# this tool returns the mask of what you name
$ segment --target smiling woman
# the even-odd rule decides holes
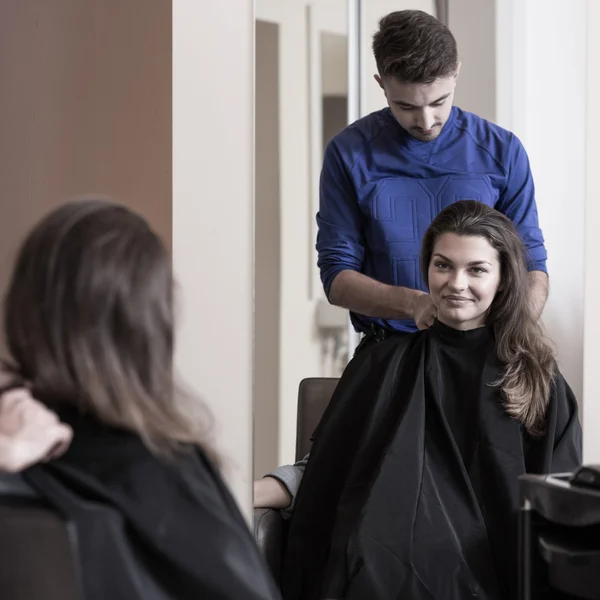
[[[452,233],[445,233],[438,238],[428,269],[429,288],[434,303],[438,308],[438,319],[456,328],[464,330],[484,325],[492,303],[500,285],[500,258],[498,253],[484,237],[462,237]]]
[[[496,210],[476,201],[462,201],[450,206],[436,218],[424,236],[421,256],[422,268],[434,302],[438,309],[438,319],[447,325],[464,330],[489,324],[494,330],[496,355],[505,366],[500,381],[508,413],[523,423],[531,434],[539,433],[543,428],[542,423],[557,367],[553,352],[544,336],[539,322],[532,313],[525,250],[518,233],[510,220]],[[450,258],[440,258],[444,254]]]
[[[295,504],[288,537],[284,581],[284,599],[344,598],[381,600],[394,597],[462,599],[466,597],[516,598],[517,483],[519,474],[573,471],[581,462],[581,434],[575,397],[559,372],[551,349],[531,311],[525,250],[512,221],[478,201],[458,201],[441,212],[426,231],[421,254],[423,275],[438,313],[433,326],[413,334],[368,335],[342,377],[329,406],[313,438],[313,446]]]

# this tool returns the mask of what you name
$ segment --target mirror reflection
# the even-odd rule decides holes
[[[283,456],[293,461],[296,441],[296,401],[299,381],[308,377],[339,377],[348,361],[348,312],[326,301],[320,277],[315,246],[320,174],[325,147],[330,139],[348,124],[348,13],[346,0],[331,0],[320,2],[290,2],[284,9],[278,1],[260,0],[256,3],[256,32],[255,299],[254,469],[256,473],[265,473],[275,468]]]
[[[568,318],[574,330],[565,332],[556,297],[549,299],[548,252],[557,242],[553,221],[558,215],[545,197],[538,201],[533,178],[544,154],[522,122],[537,122],[531,99],[515,106],[515,93],[527,79],[510,69],[521,60],[515,50],[505,64],[498,50],[514,44],[513,17],[491,3],[449,2],[330,2],[314,0],[290,18],[289,12],[261,2],[257,16],[278,23],[280,252],[278,364],[270,370],[263,352],[256,353],[255,496],[256,517],[287,521],[282,571],[284,596],[310,598],[397,597],[400,587],[412,598],[449,597],[448,585],[458,571],[462,590],[487,590],[491,597],[516,597],[518,584],[515,566],[518,478],[526,473],[576,472],[582,460],[582,437],[578,404],[581,398],[582,323],[575,314]],[[581,268],[574,278],[554,259],[552,276],[582,290]],[[271,382],[278,375],[270,400],[262,392],[262,378]],[[572,58],[582,58],[586,48],[573,38]],[[287,215],[300,216],[299,205],[308,209],[292,228]],[[432,570],[418,556],[439,556]],[[297,150],[308,149],[308,172]],[[573,229],[582,230],[581,212],[577,212]],[[477,560],[469,555],[469,544],[478,545]],[[560,301],[580,305],[571,293]],[[309,61],[293,58],[301,47]],[[390,551],[402,566],[388,565]],[[256,346],[260,346],[262,326],[256,329]],[[308,288],[297,282],[307,272]],[[542,171],[541,186],[551,195]],[[286,123],[293,106],[295,122]]]

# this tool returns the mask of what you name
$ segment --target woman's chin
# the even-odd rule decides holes
[[[442,311],[438,309],[438,320],[447,325],[456,329],[470,329],[482,326],[485,324],[485,315],[483,315],[477,311],[473,311],[471,307],[463,307],[461,308],[447,308]]]

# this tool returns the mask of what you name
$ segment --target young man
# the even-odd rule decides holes
[[[349,310],[354,328],[365,335],[361,347],[387,336],[430,327],[437,314],[420,274],[419,258],[422,236],[436,215],[446,206],[459,200],[477,200],[498,209],[513,221],[528,248],[532,309],[539,316],[547,299],[548,283],[543,235],[539,227],[533,181],[526,152],[515,135],[475,115],[452,105],[460,66],[455,39],[447,27],[427,13],[407,9],[384,16],[372,41],[378,72],[374,77],[387,98],[388,107],[358,120],[333,138],[326,149],[321,179],[317,246],[322,283],[330,302]],[[292,466],[281,467],[255,484],[255,506],[287,507],[298,489],[306,460]]]

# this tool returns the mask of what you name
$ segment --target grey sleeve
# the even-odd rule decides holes
[[[280,466],[265,476],[274,478],[281,482],[287,489],[292,497],[291,505],[281,511],[283,517],[287,519],[291,518],[299,488],[310,454],[307,454],[306,456],[292,465],[288,465]]]

